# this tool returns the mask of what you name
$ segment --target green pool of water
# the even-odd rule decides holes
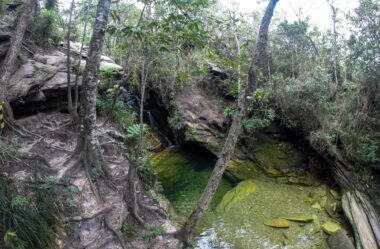
[[[217,211],[217,207],[226,193],[236,186],[227,179],[223,178],[208,210],[200,222],[195,235],[196,243],[196,248],[205,249],[217,248],[252,249],[298,248],[325,249],[326,236],[322,231],[312,232],[315,226],[313,222],[305,223],[290,222],[290,228],[272,228],[263,224],[265,220],[281,217],[298,216],[317,216],[321,224],[326,221],[331,220],[323,209],[314,209],[311,204],[305,201],[315,192],[326,191],[325,186],[315,187],[304,187],[279,183],[274,179],[259,174],[251,180],[257,185],[256,191],[249,194],[237,202],[232,203],[226,208]],[[163,186],[164,195],[168,198],[175,210],[174,220],[180,224],[185,220],[197,202],[208,180],[215,162],[208,157],[184,151],[168,150],[158,153],[152,157],[152,164]]]

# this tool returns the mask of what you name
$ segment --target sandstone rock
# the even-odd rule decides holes
[[[340,225],[334,222],[330,221],[327,222],[321,225],[323,231],[326,233],[331,235],[332,234],[337,232],[341,230],[341,229]]]
[[[227,120],[223,113],[223,104],[205,93],[199,88],[193,85],[189,85],[183,87],[175,97],[175,104],[183,120],[184,125],[191,134],[195,142],[196,142],[208,149],[217,156],[223,144],[223,135],[227,128]]]

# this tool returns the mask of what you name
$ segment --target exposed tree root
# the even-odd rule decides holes
[[[153,211],[159,214],[161,217],[165,218],[169,217],[167,215],[160,207],[147,205],[141,202],[141,200],[139,200],[139,205],[143,207],[148,210]]]
[[[137,182],[134,182],[133,187],[133,195],[132,193],[133,199],[133,206],[132,210],[135,217],[140,224],[145,228],[147,228],[147,225],[145,221],[139,216],[138,212],[139,208],[138,201],[138,196],[137,196],[139,192],[137,190]]]
[[[108,228],[111,231],[118,240],[123,249],[127,249],[127,246],[126,248],[125,242],[122,236],[120,231],[116,231],[109,222],[107,218],[107,214],[104,214],[103,216],[105,225],[107,229]]]
[[[14,122],[12,122],[6,118],[5,117],[4,121],[7,127],[10,128],[10,129],[21,137],[26,138],[31,138],[32,136],[22,128]]]
[[[32,166],[22,160],[20,160],[21,163],[34,170],[37,168],[41,169],[41,173],[42,172],[49,174],[53,174],[57,173],[57,170],[54,170],[51,166],[49,162],[42,156],[37,154],[31,153],[22,153],[19,155],[19,159],[26,159],[33,160],[35,159],[41,161],[45,166],[39,164],[35,164]]]

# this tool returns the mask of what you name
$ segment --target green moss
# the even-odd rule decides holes
[[[150,158],[150,162],[152,166],[155,173],[158,174],[160,181],[163,183],[164,187],[169,185],[173,185],[178,183],[186,172],[183,169],[183,165],[187,165],[189,162],[186,157],[179,153],[178,153],[176,149],[167,149],[155,154]]]
[[[159,179],[162,184],[166,196],[172,204],[175,210],[179,214],[178,217],[179,221],[182,221],[191,212],[194,205],[197,202],[203,191],[211,174],[214,161],[199,155],[192,154],[176,149],[168,149],[161,152],[154,154],[150,159],[153,170],[158,174]],[[232,188],[232,184],[223,178],[213,199],[210,209],[214,209],[226,192]]]
[[[217,207],[216,212],[220,212],[224,211],[228,209],[233,205],[237,203],[246,197],[250,194],[255,192],[257,189],[257,185],[251,180],[247,180],[239,183],[236,187],[229,191],[225,194],[222,200]]]
[[[252,158],[257,162],[258,166],[264,170],[264,172],[271,176],[277,177],[283,175],[293,172],[297,171],[305,162],[305,158],[303,154],[299,151],[292,145],[288,143],[283,142],[275,137],[266,135],[265,134],[257,135],[257,140],[253,141],[250,146],[252,154]]]
[[[253,162],[249,160],[241,160],[235,159],[237,160],[230,160],[227,165],[227,169],[226,174],[228,177],[234,181],[238,181],[250,179],[254,177],[258,174],[258,166]]]
[[[210,142],[205,145],[208,150],[209,150],[216,155],[217,154],[221,151],[222,147],[222,144],[214,143],[215,142]]]
[[[230,182],[223,178],[211,203],[200,222],[194,235],[196,241],[212,244],[219,248],[217,243],[228,243],[236,249],[281,247],[285,243],[289,248],[304,248],[325,249],[326,234],[322,233],[310,233],[313,229],[318,231],[313,222],[305,222],[310,220],[310,215],[315,216],[322,224],[331,220],[325,211],[312,208],[312,204],[319,200],[329,192],[326,186],[303,186],[279,183],[274,179],[259,173],[251,174],[252,179],[243,181],[234,188]],[[183,223],[198,201],[210,176],[215,162],[209,158],[187,152],[170,149],[152,156],[151,160],[154,167],[159,172],[159,179],[162,183],[165,195],[172,204],[175,211],[174,222]],[[301,225],[291,221],[288,230],[275,229],[264,225],[265,220],[281,217],[296,220],[306,220]],[[249,161],[241,160],[235,160],[229,164],[245,167]],[[304,202],[308,197],[313,202]],[[284,232],[286,232],[286,242],[284,242]]]

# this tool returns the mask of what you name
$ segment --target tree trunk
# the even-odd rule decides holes
[[[84,160],[89,160],[93,166],[97,165],[101,157],[101,154],[98,141],[96,134],[96,106],[97,84],[98,81],[97,76],[100,64],[101,52],[104,39],[106,25],[107,25],[108,16],[111,0],[100,0],[98,4],[96,18],[93,29],[93,32],[87,57],[85,69],[83,75],[83,79],[81,95],[81,99],[82,101],[80,115],[79,119],[80,129],[78,140],[77,151],[84,153]]]
[[[67,42],[67,89],[68,107],[68,111],[71,115],[75,115],[73,113],[73,104],[71,86],[70,67],[71,67],[70,64],[71,57],[70,56],[70,40],[71,32],[72,16],[74,8],[74,4],[75,4],[74,0],[72,0],[70,8],[69,19],[68,23]]]
[[[357,176],[346,169],[348,163],[337,153],[334,159],[324,156],[327,161],[333,162],[331,169],[336,182],[339,184],[343,191],[342,200],[342,204],[344,212],[351,224],[353,228],[355,239],[356,249],[375,249],[380,248],[380,219],[379,215],[371,204],[370,199],[365,193],[367,188],[362,184]]]
[[[353,228],[355,239],[356,248],[361,249],[376,249],[380,248],[380,227],[379,218],[376,212],[368,200],[365,195],[364,195],[358,191],[348,191],[343,194],[342,199],[342,204],[345,215],[347,216]]]
[[[180,231],[175,235],[186,244],[191,244],[191,236],[195,229],[197,224],[202,217],[212,199],[213,196],[216,191],[220,181],[227,166],[227,162],[230,160],[233,153],[241,131],[242,118],[245,116],[249,101],[247,97],[251,95],[257,88],[257,80],[256,71],[261,62],[267,45],[269,24],[270,24],[273,13],[278,0],[270,0],[262,20],[257,41],[256,48],[251,64],[248,75],[248,84],[247,86],[238,97],[238,108],[234,116],[229,132],[212,173],[207,185],[197,205]]]
[[[10,83],[9,81],[11,77],[18,53],[19,53],[25,31],[28,25],[31,16],[35,8],[36,4],[36,0],[29,0],[25,3],[23,11],[21,15],[17,24],[16,30],[14,31],[13,36],[11,41],[11,45],[0,69],[0,105],[4,107],[4,119],[9,123],[13,123],[14,119],[13,112],[7,100],[6,91],[7,93],[7,88]]]

